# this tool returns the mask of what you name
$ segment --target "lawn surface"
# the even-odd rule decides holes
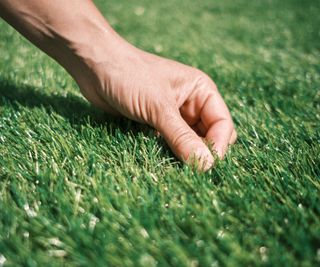
[[[123,119],[113,119],[93,108],[83,99],[76,85],[63,69],[24,39],[4,22],[0,20],[0,266],[53,266],[191,266],[320,266],[320,52],[320,5],[318,0],[244,0],[122,1],[110,0],[97,2],[98,6],[116,30],[133,44],[146,50],[190,64],[207,72],[216,82],[233,115],[239,136],[238,142],[230,150],[225,160],[208,173],[200,174],[177,162],[163,140],[156,137],[151,129]]]

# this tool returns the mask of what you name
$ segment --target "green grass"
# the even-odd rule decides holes
[[[4,266],[210,266],[319,266],[320,262],[320,57],[320,6],[317,0],[277,0],[169,1],[122,1],[110,0],[97,3],[114,28],[132,43],[144,49],[198,67],[206,72],[214,79],[232,112],[239,135],[238,142],[230,150],[225,161],[219,162],[215,169],[205,174],[195,172],[175,160],[163,140],[157,138],[151,129],[123,119],[113,119],[93,108],[84,100],[75,84],[62,68],[26,41],[4,22],[0,21],[0,262],[6,260]]]

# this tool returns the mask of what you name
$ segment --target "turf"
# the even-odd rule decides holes
[[[0,21],[0,266],[204,266],[319,266],[320,262],[320,93],[320,5],[318,0],[279,0],[169,1],[121,1],[97,1],[98,6],[116,30],[132,43],[146,50],[190,64],[204,70],[214,79],[232,112],[239,135],[238,142],[230,150],[225,160],[218,163],[215,169],[204,174],[198,173],[177,161],[161,138],[157,138],[151,129],[123,119],[114,119],[93,108],[83,99],[76,85],[63,69],[20,36],[4,22]]]

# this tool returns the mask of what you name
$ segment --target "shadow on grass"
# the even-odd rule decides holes
[[[55,112],[67,119],[72,123],[79,123],[83,122],[84,118],[89,116],[95,122],[100,122],[101,118],[103,114],[78,97],[69,93],[65,96],[53,94],[47,94],[44,89],[34,87],[27,85],[15,83],[9,80],[0,79],[0,94],[2,105],[4,105],[7,101],[15,109],[19,109],[19,105],[30,108],[41,107],[45,109],[48,113]]]
[[[54,112],[65,118],[75,127],[89,122],[93,127],[102,125],[115,124],[121,131],[125,133],[129,131],[137,135],[140,132],[150,132],[150,128],[144,125],[142,125],[124,118],[114,117],[99,110],[92,106],[85,100],[71,93],[68,93],[64,96],[60,94],[48,93],[43,89],[34,87],[27,85],[14,83],[13,81],[2,79],[0,78],[0,105],[5,105],[9,103],[11,107],[18,110],[19,109],[19,105],[30,108],[44,108],[48,114]]]

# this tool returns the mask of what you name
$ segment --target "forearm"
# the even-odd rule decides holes
[[[74,77],[74,72],[81,71],[86,71],[85,69],[79,70],[79,68],[86,68],[91,62],[98,63],[100,61],[110,60],[118,47],[124,45],[124,41],[116,34],[94,5],[91,0],[56,0],[52,1],[42,0],[30,0],[26,1],[20,0],[2,0],[0,3],[0,15],[4,19],[29,40],[57,61]]]

